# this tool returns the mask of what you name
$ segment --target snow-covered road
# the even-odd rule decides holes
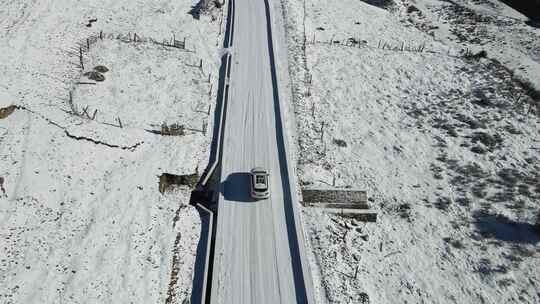
[[[296,204],[295,195],[291,195],[291,190],[276,78],[268,2],[261,0],[236,0],[234,13],[230,89],[224,133],[220,190],[211,293],[211,303],[309,303],[313,297],[309,272],[306,268],[303,239]],[[271,198],[254,202],[249,195],[249,171],[256,166],[267,168],[270,172]]]

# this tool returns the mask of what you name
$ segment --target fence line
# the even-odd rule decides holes
[[[171,38],[167,40],[163,39],[161,42],[151,37],[145,37],[135,33],[128,32],[127,34],[117,33],[107,33],[101,30],[94,35],[91,35],[77,42],[78,50],[79,67],[80,71],[79,78],[80,79],[85,69],[85,65],[84,54],[89,52],[93,45],[106,39],[111,40],[119,40],[128,43],[148,43],[177,49],[195,53],[195,51],[187,49],[187,38],[184,36],[181,41],[176,39],[176,34],[173,33]],[[98,109],[95,109],[91,116],[88,105],[81,110],[73,102],[76,85],[97,85],[93,82],[83,82],[75,80],[69,89],[69,97],[67,101],[69,108],[66,112],[78,117],[96,121]],[[123,128],[124,125],[118,116],[114,123],[100,122],[100,123],[112,126]],[[210,87],[207,93],[210,97],[212,94],[211,73],[209,73],[206,82],[210,83]],[[203,74],[203,61],[201,58],[198,64],[193,66],[199,68]],[[203,121],[203,128],[198,132],[206,133],[207,123]],[[75,56],[75,53],[70,54]],[[208,112],[209,116],[210,106]]]
[[[450,48],[447,52],[442,51],[426,50],[426,43],[424,42],[416,45],[410,44],[406,44],[404,41],[391,43],[383,40],[379,40],[377,46],[370,46],[367,41],[354,38],[350,38],[339,40],[335,40],[333,35],[329,40],[324,41],[315,39],[315,34],[311,40],[311,41],[306,42],[306,45],[324,45],[354,48],[363,48],[378,49],[397,52],[405,52],[422,53],[422,52],[434,54],[439,54],[455,58],[467,58],[473,56],[472,52],[468,49],[456,50],[453,55]]]

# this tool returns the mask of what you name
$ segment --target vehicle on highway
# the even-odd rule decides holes
[[[251,170],[250,187],[250,194],[252,198],[257,199],[265,199],[270,196],[269,189],[269,174],[267,170],[260,167],[256,167]]]

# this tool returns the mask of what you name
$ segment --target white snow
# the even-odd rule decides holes
[[[435,39],[455,48],[469,49],[474,51],[487,50],[489,58],[497,59],[521,77],[530,80],[538,89],[540,86],[540,29],[525,24],[528,18],[510,7],[502,1],[489,0],[477,1],[468,1],[464,0],[450,1],[424,0],[403,0],[399,10],[402,18],[407,18],[417,27],[427,29]],[[411,5],[415,5],[420,9],[421,13],[406,14],[406,8]],[[456,13],[456,9],[461,10]]]
[[[374,207],[381,213],[377,224],[365,224],[306,208],[302,215],[311,250],[310,261],[320,303],[361,303],[367,294],[371,303],[539,303],[540,238],[530,230],[539,202],[540,119],[530,108],[533,102],[512,72],[540,88],[540,29],[524,25],[524,16],[496,0],[469,1],[401,0],[386,9],[360,1],[282,0],[289,53],[294,115],[283,113],[286,124],[298,124],[286,131],[300,142],[289,150],[297,152],[299,180],[303,185],[347,187],[366,189]],[[0,109],[13,104],[21,107],[0,121],[0,173],[6,193],[0,192],[0,303],[181,303],[190,297],[200,220],[195,209],[187,205],[190,190],[182,186],[162,195],[157,191],[160,173],[189,174],[202,170],[207,161],[211,132],[199,132],[206,121],[211,131],[216,79],[220,55],[231,50],[221,50],[223,14],[216,10],[196,21],[189,14],[191,2],[114,0],[77,2],[69,1],[0,0]],[[106,34],[140,36],[147,40],[137,43],[105,38],[84,51],[85,71],[79,68],[79,47],[102,30]],[[159,136],[145,130],[158,130],[162,123],[180,123],[191,129],[183,136]],[[75,84],[90,81],[80,75],[101,64],[109,68],[104,81],[94,85]],[[159,46],[148,40],[167,41],[186,38],[188,52]],[[75,109],[98,113],[95,120],[70,115],[69,91],[73,91]],[[486,49],[488,59],[463,59],[466,49],[474,53]],[[277,42],[278,63],[283,62],[283,43]],[[286,64],[279,64],[278,78],[285,79]],[[424,52],[400,51],[401,45],[406,50],[424,46]],[[334,139],[345,140],[347,147],[335,146]],[[420,10],[407,13],[412,4]],[[170,277],[174,266],[178,277]],[[196,65],[203,59],[202,72]],[[98,20],[87,27],[91,18]]]
[[[477,50],[436,34],[434,39],[427,28],[416,26],[401,15],[407,6],[400,2],[390,11],[359,1],[305,1],[306,12],[304,20],[304,3],[288,1],[286,14],[293,82],[296,90],[294,104],[298,130],[299,172],[301,184],[311,187],[349,187],[367,190],[372,204],[380,213],[377,224],[363,224],[311,209],[304,209],[303,215],[316,259],[311,265],[326,293],[318,301],[334,303],[362,303],[366,293],[372,303],[538,303],[540,237],[531,230],[539,200],[539,118],[528,106],[534,102],[506,68],[489,59],[466,59],[460,56],[462,47]],[[489,57],[498,59],[512,69],[517,69],[508,58],[517,51],[505,31],[522,30],[522,36],[536,37],[539,30],[516,25],[507,29],[484,47]],[[534,72],[540,61],[524,47],[516,62],[524,66],[521,75],[536,84],[539,74]],[[401,43],[414,47],[426,43],[424,52],[400,51]],[[340,147],[333,142],[337,139],[346,141],[347,147]],[[380,44],[385,42],[398,50],[382,49]],[[350,38],[358,40],[360,44],[343,43]],[[493,44],[507,40],[508,47]],[[307,44],[302,51],[304,32]],[[329,44],[330,39],[341,42]]]
[[[172,291],[171,304],[190,297],[194,262],[200,227],[199,214],[188,204],[189,188],[177,188],[163,195],[157,190],[161,173],[184,174],[200,173],[206,164],[211,133],[198,132],[206,122],[212,128],[213,105],[209,114],[207,107],[215,102],[215,87],[209,96],[210,86],[216,84],[216,75],[212,75],[208,84],[208,74],[219,66],[217,45],[221,40],[221,11],[215,10],[196,21],[189,13],[190,2],[85,1],[74,5],[72,1],[35,2],[37,1],[0,1],[0,55],[2,79],[0,105],[13,104],[22,107],[0,122],[0,173],[6,193],[0,192],[0,303],[163,303]],[[159,41],[186,38],[188,52],[160,46],[147,42],[125,43],[115,39],[106,39],[91,45],[90,52],[84,51],[85,71],[79,69],[79,44],[86,48],[86,38],[97,36],[101,30],[107,34],[139,36]],[[90,81],[80,75],[99,63],[110,69],[104,82],[93,85],[76,84]],[[159,130],[162,122],[182,124],[191,129],[183,136],[160,136],[144,130]],[[87,106],[90,116],[97,109],[96,120],[69,115],[69,90],[74,91],[73,102],[79,113]],[[173,251],[178,257],[178,278],[171,278]],[[99,19],[90,27],[85,26],[93,17]],[[203,70],[187,65],[197,65],[203,59]],[[118,116],[124,126],[119,127]]]
[[[4,108],[8,107],[13,104],[14,99],[4,88],[0,87],[0,108]]]
[[[75,87],[74,102],[79,109],[87,107],[91,116],[96,108],[98,121],[114,123],[119,117],[125,127],[149,129],[164,122],[169,124],[185,121],[188,114],[187,127],[201,130],[203,122],[207,119],[209,106],[211,106],[209,93],[211,84],[208,80],[208,76],[219,69],[217,62],[205,63],[204,68],[199,68],[199,58],[196,53],[174,48],[161,46],[150,42],[124,42],[118,39],[107,39],[99,40],[90,47],[90,52],[85,64],[85,72],[92,71],[93,67],[100,65],[106,66],[110,70],[102,74],[106,80],[95,85],[79,85]],[[84,76],[81,81],[94,82]]]

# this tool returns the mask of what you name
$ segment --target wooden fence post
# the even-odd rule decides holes
[[[69,105],[73,114],[76,114],[76,110],[74,104],[73,105],[73,100],[72,91],[69,91]]]
[[[84,70],[83,60],[82,51],[82,47],[79,48],[80,53],[79,51],[80,58],[80,62],[81,70]]]
[[[82,116],[86,115],[87,118],[91,118],[90,117],[87,111],[89,106],[87,105],[84,109],[83,107],[83,111]]]

